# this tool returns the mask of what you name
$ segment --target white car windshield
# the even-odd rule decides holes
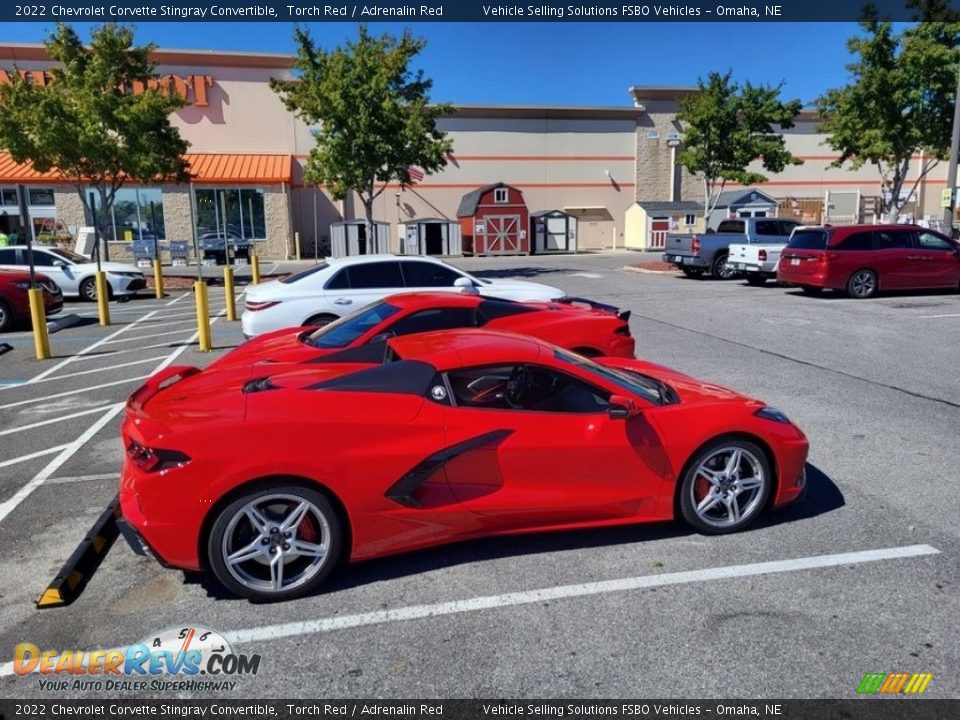
[[[90,259],[76,253],[61,249],[50,249],[49,252],[72,263],[87,263],[92,261]]]

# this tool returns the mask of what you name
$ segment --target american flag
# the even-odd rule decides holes
[[[407,173],[411,180],[415,182],[421,182],[424,178],[424,172],[419,168],[415,166],[409,165],[405,168]]]

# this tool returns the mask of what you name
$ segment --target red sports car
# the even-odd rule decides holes
[[[0,269],[0,333],[10,329],[18,322],[29,322],[30,314],[28,291],[30,287],[30,273],[27,271]],[[42,292],[46,315],[52,315],[61,311],[63,304],[63,297],[60,289],[49,277],[41,273],[36,273],[35,277],[38,289]]]
[[[536,337],[591,357],[606,356],[635,357],[635,340],[630,334],[629,321],[630,311],[584,299],[572,298],[559,302],[518,302],[488,298],[475,294],[458,294],[446,292],[399,293],[363,307],[354,313],[320,328],[294,327],[268,333],[250,340],[213,363],[210,367],[222,368],[228,365],[249,365],[256,362],[295,363],[317,359],[335,352],[395,336],[448,329],[481,327],[492,330],[515,332]]]
[[[646,362],[617,358],[591,360],[529,337],[481,330],[453,330],[400,337],[327,356],[322,362],[279,367],[237,366],[209,372],[174,366],[153,377],[130,398],[122,431],[126,454],[120,483],[121,529],[136,551],[150,550],[162,562],[178,568],[210,570],[231,592],[261,600],[287,599],[309,593],[343,560],[356,561],[475,537],[668,520],[679,517],[706,534],[745,529],[767,508],[795,501],[804,491],[808,440],[783,413],[761,402]]]

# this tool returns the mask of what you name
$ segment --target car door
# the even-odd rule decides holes
[[[445,464],[446,479],[460,503],[481,517],[489,529],[537,527],[641,516],[652,513],[660,490],[662,467],[651,455],[658,456],[659,443],[651,426],[641,416],[628,420],[611,419],[608,414],[609,393],[580,379],[545,366],[526,363],[458,369],[445,374],[446,390],[451,398],[445,421],[447,447],[469,448]],[[530,389],[519,397],[511,387],[522,374]]]
[[[347,266],[326,285],[326,297],[339,314],[346,315],[356,309],[395,293],[404,291],[403,280],[398,261],[391,260],[360,263]]]
[[[425,291],[454,290],[455,280],[466,277],[452,268],[437,263],[414,260],[402,260],[400,264],[404,279],[405,286],[408,291]]]
[[[917,278],[922,274],[920,256],[914,245],[913,231],[908,229],[888,229],[882,228],[875,231],[874,237],[875,245],[871,264],[879,277],[879,285],[881,289],[892,290],[916,287],[921,281]]]
[[[26,262],[25,257],[21,263],[20,256],[20,249],[12,248],[0,248],[0,269],[20,270],[25,268]]]
[[[71,265],[64,259],[43,249],[33,248],[33,255],[34,265],[37,270],[49,276],[60,288],[64,294],[78,294],[78,280]],[[26,250],[21,255],[26,256]]]
[[[954,241],[931,231],[923,230],[916,233],[916,248],[921,266],[919,272],[920,287],[948,287],[957,288],[960,284],[960,247]]]

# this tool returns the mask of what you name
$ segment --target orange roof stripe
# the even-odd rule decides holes
[[[293,174],[293,155],[253,154],[187,153],[185,157],[197,184],[259,183],[264,184],[291,183]],[[42,173],[36,170],[31,163],[16,163],[8,152],[0,151],[0,182],[12,183],[55,182],[68,180],[63,174],[54,169]]]

